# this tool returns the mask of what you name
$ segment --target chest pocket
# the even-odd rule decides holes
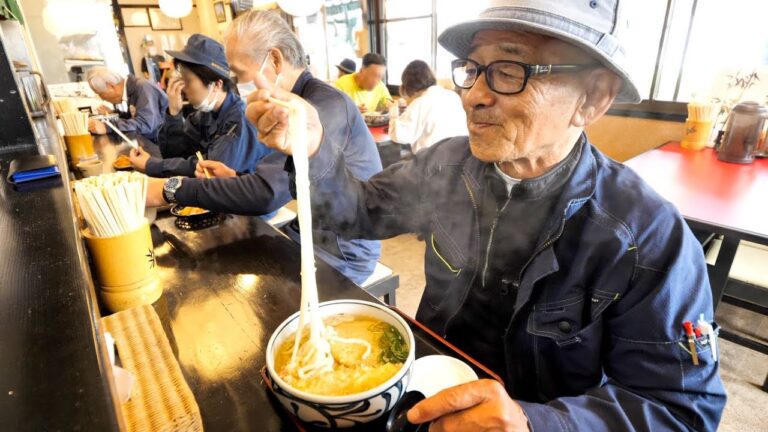
[[[426,247],[425,264],[428,276],[428,284],[423,296],[423,302],[433,310],[440,310],[441,305],[450,291],[458,282],[459,277],[465,272],[467,261],[459,246],[453,238],[449,236],[439,223],[432,223],[432,232],[425,234]]]
[[[601,320],[602,313],[615,301],[619,298],[619,294],[600,290],[594,290],[590,293],[585,291],[583,295],[573,296],[562,300],[534,305],[529,318],[527,330],[530,334],[549,338],[559,346],[564,346],[583,341],[583,333],[595,322]]]
[[[574,295],[559,301],[535,304],[529,316],[527,324],[527,333],[533,336],[532,354],[536,372],[537,388],[542,398],[547,399],[559,396],[581,394],[585,389],[598,385],[602,378],[603,314],[608,307],[620,297],[617,293],[595,290],[591,293],[585,290],[583,294],[574,293]]]

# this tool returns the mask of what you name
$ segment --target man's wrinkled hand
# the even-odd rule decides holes
[[[142,173],[146,171],[146,165],[149,160],[152,156],[150,154],[140,147],[131,150],[129,154],[130,161],[133,167],[138,171],[142,172]]]
[[[432,421],[429,431],[480,431],[529,431],[527,418],[519,404],[510,398],[503,386],[497,381],[486,379],[476,381],[446,389],[429,398],[422,401],[413,407],[408,413],[408,419],[411,423],[418,424]]]
[[[103,135],[107,133],[107,126],[103,122],[93,118],[88,120],[88,129],[90,133],[98,135]]]
[[[302,144],[308,146],[308,155],[313,156],[319,147],[323,134],[323,130],[317,110],[310,104],[303,99],[289,92],[273,86],[260,74],[256,72],[254,82],[259,90],[250,94],[247,99],[246,118],[257,128],[259,140],[269,147],[289,155],[292,154],[292,147],[295,143],[290,142],[289,125],[289,108],[270,101],[271,98],[291,103],[301,104],[305,109],[307,121],[307,125],[299,125],[306,128],[308,142]]]
[[[197,163],[195,174],[197,178],[203,179],[207,178],[205,171],[206,168],[211,177],[218,178],[235,177],[237,176],[237,172],[221,162],[209,160],[202,160]]]

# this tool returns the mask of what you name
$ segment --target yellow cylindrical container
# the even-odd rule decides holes
[[[79,162],[79,158],[91,156],[95,154],[93,144],[92,136],[89,133],[84,135],[77,135],[69,136],[65,135],[64,138],[71,161],[74,166]]]
[[[83,230],[83,234],[94,264],[96,276],[101,287],[101,295],[102,299],[109,310],[116,312],[140,305],[151,304],[158,300],[162,294],[162,288],[158,282],[157,271],[149,224],[145,223],[137,230],[114,237],[94,237],[88,229]]]
[[[681,143],[681,147],[692,150],[701,150],[707,147],[708,141],[713,125],[713,121],[696,121],[688,119],[685,124],[685,135]]]

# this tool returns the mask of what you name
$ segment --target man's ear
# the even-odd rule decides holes
[[[270,58],[274,63],[275,70],[277,74],[280,74],[284,65],[285,60],[282,53],[279,49],[272,49],[271,51]]]
[[[583,128],[593,123],[603,116],[609,108],[620,91],[622,84],[622,80],[613,72],[605,68],[599,68],[590,72],[583,82],[584,84],[584,93],[572,118],[572,126]]]

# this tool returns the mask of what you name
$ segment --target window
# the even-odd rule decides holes
[[[387,57],[388,78],[386,82],[390,85],[401,85],[401,75],[407,64],[414,60],[423,60],[428,64],[432,64],[431,18],[419,18],[399,21],[394,21],[386,23]]]
[[[383,10],[381,23],[384,30],[384,46],[388,64],[387,83],[391,85],[399,85],[402,72],[408,63],[418,59],[427,62],[435,72],[438,79],[450,80],[450,61],[455,57],[438,45],[437,38],[442,30],[471,16],[477,15],[487,5],[487,0],[478,0],[470,3],[445,0],[382,0]]]
[[[768,64],[768,26],[765,21],[768,16],[768,3],[764,0],[752,0],[706,1],[693,1],[690,24],[690,36],[686,51],[682,55],[684,61],[679,70],[679,84],[673,85],[661,86],[657,99],[685,102],[698,95],[708,95],[712,90],[719,73],[726,69],[752,69]],[[685,15],[686,9],[680,13]]]
[[[632,71],[639,84],[641,94],[646,101],[639,109],[645,111],[656,111],[675,112],[684,117],[686,103],[695,99],[706,100],[718,96],[718,89],[724,86],[722,79],[735,75],[747,75],[768,64],[768,28],[765,24],[765,18],[768,14],[768,3],[764,0],[732,0],[728,1],[692,0],[647,0],[643,2],[628,2],[629,30],[625,36],[625,42],[632,62]]]
[[[348,58],[353,60],[357,58],[358,37],[363,33],[365,23],[363,17],[363,10],[360,0],[326,0],[325,10],[325,32],[326,30],[329,70],[329,78],[335,79],[336,71],[335,65],[340,63],[343,59]]]

